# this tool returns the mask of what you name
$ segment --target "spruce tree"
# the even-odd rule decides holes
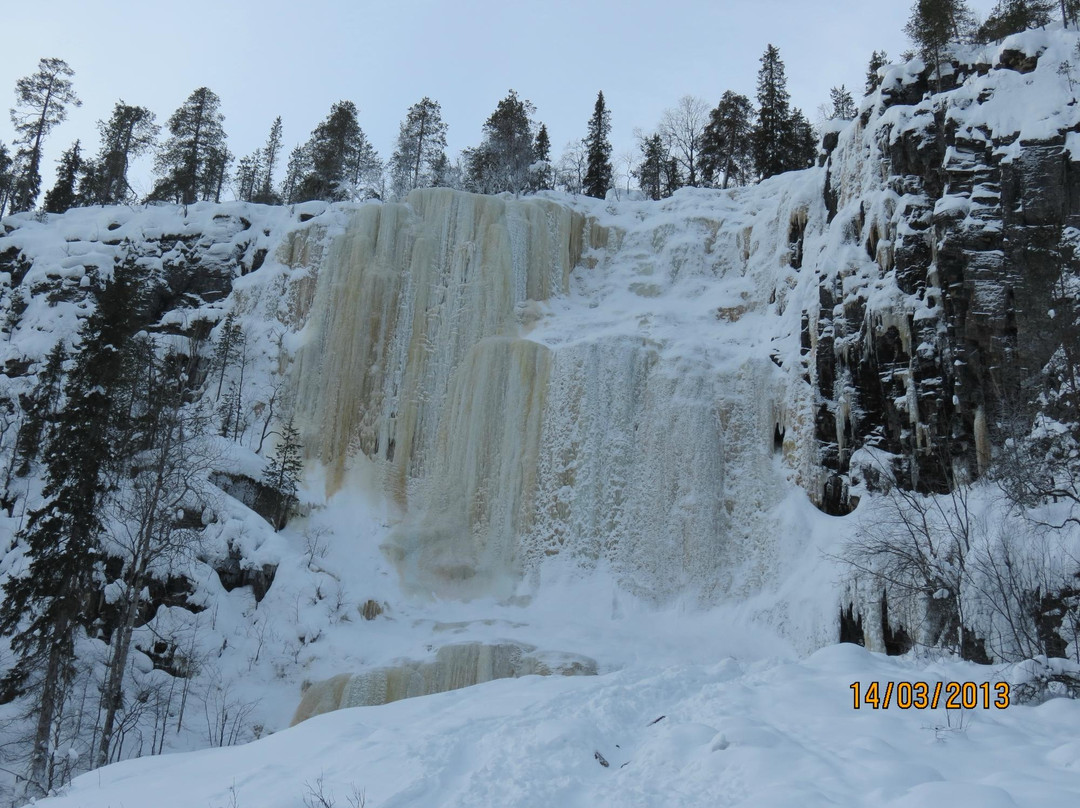
[[[279,115],[273,123],[266,143],[259,156],[259,164],[262,171],[253,196],[253,201],[264,204],[280,204],[281,198],[273,191],[273,176],[282,148],[282,119]]]
[[[226,135],[223,127],[224,117],[220,112],[220,98],[208,88],[203,87],[194,91],[179,109],[175,111],[166,124],[170,134],[155,161],[155,169],[161,177],[151,197],[157,199],[171,199],[180,204],[189,205],[200,199],[209,200],[219,196],[230,156],[226,147]]]
[[[783,171],[801,170],[814,165],[817,157],[817,139],[813,128],[800,109],[795,108],[787,122],[784,134],[784,154]]]
[[[44,140],[52,129],[66,119],[68,106],[81,106],[81,102],[73,90],[71,79],[75,73],[64,60],[56,58],[42,58],[35,74],[16,80],[16,107],[10,111],[16,134],[15,144],[19,146],[15,175],[9,203],[12,212],[26,211],[33,207],[39,194],[41,181],[40,168]]]
[[[80,351],[64,386],[64,405],[57,417],[56,432],[44,450],[45,480],[43,507],[31,512],[26,527],[17,537],[28,562],[26,574],[10,577],[4,584],[5,597],[0,607],[0,634],[9,638],[17,660],[4,682],[7,693],[32,693],[35,725],[27,776],[27,797],[43,796],[54,786],[55,764],[50,748],[53,726],[61,711],[74,670],[75,648],[79,635],[92,629],[93,613],[88,606],[100,589],[102,503],[107,491],[107,478],[116,465],[117,445],[110,440],[115,413],[112,396],[123,383],[124,351],[135,327],[133,313],[137,307],[136,265],[132,260],[116,265],[113,276],[99,296],[97,310],[87,318],[80,332]]]
[[[550,190],[552,186],[551,145],[550,137],[545,124],[541,124],[537,133],[534,143],[534,187],[538,190]]]
[[[120,204],[130,201],[134,195],[128,182],[127,175],[131,161],[152,149],[156,142],[160,128],[155,122],[155,114],[145,107],[128,105],[121,100],[115,104],[110,118],[97,124],[101,139],[101,147],[96,163],[97,168],[95,180],[96,192],[95,198],[88,200],[100,204]]]
[[[726,189],[730,184],[743,185],[747,183],[752,172],[753,157],[751,143],[753,107],[748,97],[731,91],[726,91],[717,107],[712,110],[701,140],[699,164],[703,182],[707,185],[719,184]]]
[[[832,104],[832,110],[830,114],[830,119],[850,120],[856,117],[857,112],[855,102],[850,91],[848,91],[844,85],[830,89],[830,100]]]
[[[71,148],[62,153],[58,166],[56,181],[52,189],[46,193],[43,204],[44,211],[51,213],[62,213],[82,203],[78,193],[78,182],[83,173],[84,163],[80,150],[80,141],[76,140]]]
[[[273,522],[275,530],[279,530],[286,524],[288,512],[295,500],[303,465],[301,444],[299,435],[291,418],[282,427],[278,434],[279,441],[263,473],[263,483],[274,492],[274,500],[272,504]]]
[[[66,356],[63,341],[59,339],[47,357],[44,365],[38,373],[34,389],[22,402],[22,408],[26,415],[17,435],[15,451],[21,462],[17,472],[17,476],[26,476],[31,470],[31,462],[37,459],[42,446],[52,442],[61,396]]]
[[[865,89],[865,94],[868,95],[874,92],[881,83],[881,78],[877,75],[880,69],[888,64],[888,57],[886,51],[880,51],[874,50],[869,61]]]
[[[639,147],[642,153],[642,159],[635,172],[641,190],[649,199],[658,200],[664,198],[665,180],[665,166],[669,159],[659,133],[641,139]]]
[[[445,157],[447,125],[441,119],[441,107],[437,101],[426,97],[409,108],[406,118],[400,125],[396,149],[391,159],[391,169],[394,195],[401,199],[415,188],[430,187],[435,184],[436,169],[443,164]]]
[[[603,199],[612,184],[613,168],[611,162],[612,147],[609,140],[611,130],[610,113],[606,106],[602,90],[597,95],[593,113],[588,123],[587,134],[583,141],[587,154],[587,165],[583,191],[588,196]]]
[[[791,117],[784,66],[777,48],[769,44],[762,57],[758,77],[757,97],[758,103],[758,119],[753,134],[754,161],[759,176],[764,179],[782,172],[789,166],[786,149],[790,142],[790,121]]]

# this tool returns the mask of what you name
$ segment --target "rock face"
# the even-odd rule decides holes
[[[977,478],[992,458],[992,427],[1009,407],[1031,396],[1037,377],[1067,335],[1054,313],[1073,308],[1061,295],[1080,268],[1075,253],[1080,193],[1080,166],[1070,149],[1075,115],[1058,107],[1056,60],[1040,59],[1041,47],[1020,36],[1000,54],[990,47],[946,69],[945,93],[937,94],[934,73],[915,64],[893,69],[861,120],[844,134],[827,163],[831,227],[843,227],[863,246],[868,263],[820,272],[820,307],[808,315],[819,403],[816,421],[822,466],[829,471],[821,504],[828,513],[843,514],[853,507],[848,495],[852,482],[873,482],[874,469],[852,466],[852,456],[864,446],[888,453],[890,471],[901,484],[926,492],[944,492],[955,475]],[[1021,96],[1046,114],[1039,122],[1009,114]]]
[[[397,666],[375,669],[359,674],[343,674],[309,685],[292,720],[293,725],[319,714],[343,708],[383,704],[398,700],[454,690],[494,680],[529,675],[596,675],[597,669],[595,661],[583,656],[561,653],[537,652],[536,647],[517,643],[485,644],[474,642],[444,646],[439,649],[433,662],[405,662]]]

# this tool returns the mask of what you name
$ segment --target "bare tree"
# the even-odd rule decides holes
[[[588,159],[587,151],[581,141],[574,140],[567,143],[556,169],[556,185],[573,194],[578,194],[582,192]]]
[[[205,479],[216,457],[206,437],[207,425],[195,408],[186,406],[174,383],[164,372],[162,366],[170,364],[167,358],[164,363],[152,359],[149,373],[148,413],[140,420],[147,447],[133,457],[133,474],[111,500],[113,530],[107,552],[121,561],[123,572],[114,585],[118,588],[119,623],[113,633],[101,699],[103,722],[95,763],[102,766],[109,760],[117,716],[122,704],[125,680],[133,633],[146,604],[144,592],[151,579],[167,577],[180,559],[195,546],[197,531],[182,527],[177,515],[186,508],[201,510]]]
[[[967,628],[964,594],[969,582],[968,562],[980,527],[969,505],[970,490],[967,486],[954,480],[951,493],[942,495],[925,495],[893,485],[885,496],[876,499],[860,523],[856,536],[845,545],[839,559],[861,577],[870,579],[879,591],[887,594],[889,603],[900,607],[909,615],[915,615],[920,630],[917,641],[928,646],[948,647],[969,658],[974,652],[973,639],[965,636]]]
[[[701,142],[709,117],[709,105],[703,99],[687,95],[681,98],[676,106],[665,111],[660,123],[659,132],[663,138],[667,147],[684,171],[689,186],[698,186],[697,172]]]

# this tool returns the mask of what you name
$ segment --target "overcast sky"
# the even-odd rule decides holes
[[[870,52],[883,48],[894,58],[911,46],[901,32],[912,3],[880,0],[619,0],[381,0],[186,0],[170,4],[155,0],[52,0],[5,4],[0,65],[0,110],[13,104],[15,79],[33,72],[40,57],[61,57],[75,70],[74,87],[84,103],[48,139],[43,172],[48,189],[58,153],[77,138],[97,152],[96,121],[108,116],[116,99],[152,108],[162,124],[195,88],[206,85],[220,96],[231,150],[243,156],[263,143],[274,116],[282,115],[287,149],[306,138],[336,100],[351,99],[358,105],[362,127],[384,159],[392,152],[399,123],[410,105],[425,95],[441,102],[452,155],[479,142],[483,122],[510,87],[537,106],[537,119],[548,125],[555,159],[569,140],[582,138],[598,90],[603,90],[612,114],[614,153],[635,150],[634,129],[653,130],[664,110],[686,94],[701,96],[713,107],[727,88],[753,97],[761,53],[769,42],[780,48],[793,101],[813,121],[834,84],[862,90]],[[142,165],[132,183],[141,192],[149,189],[149,168]],[[0,121],[0,140],[11,143],[13,131],[6,114]],[[968,0],[981,17],[993,6],[993,0]]]

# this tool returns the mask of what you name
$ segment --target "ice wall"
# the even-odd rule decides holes
[[[398,564],[405,585],[444,595],[512,594],[523,578],[536,582],[558,571],[611,570],[625,588],[653,599],[693,590],[707,598],[756,590],[777,560],[776,534],[767,512],[783,497],[784,468],[800,468],[798,425],[812,423],[777,362],[776,322],[762,327],[793,291],[784,253],[747,223],[746,202],[727,195],[686,195],[665,209],[643,204],[611,218],[596,204],[485,197],[440,190],[414,192],[406,205],[373,205],[359,209],[323,260],[295,376],[298,411],[308,451],[328,468],[332,494],[352,463],[370,463],[401,518],[385,550]],[[788,213],[772,201],[750,213],[762,230],[786,232]]]

